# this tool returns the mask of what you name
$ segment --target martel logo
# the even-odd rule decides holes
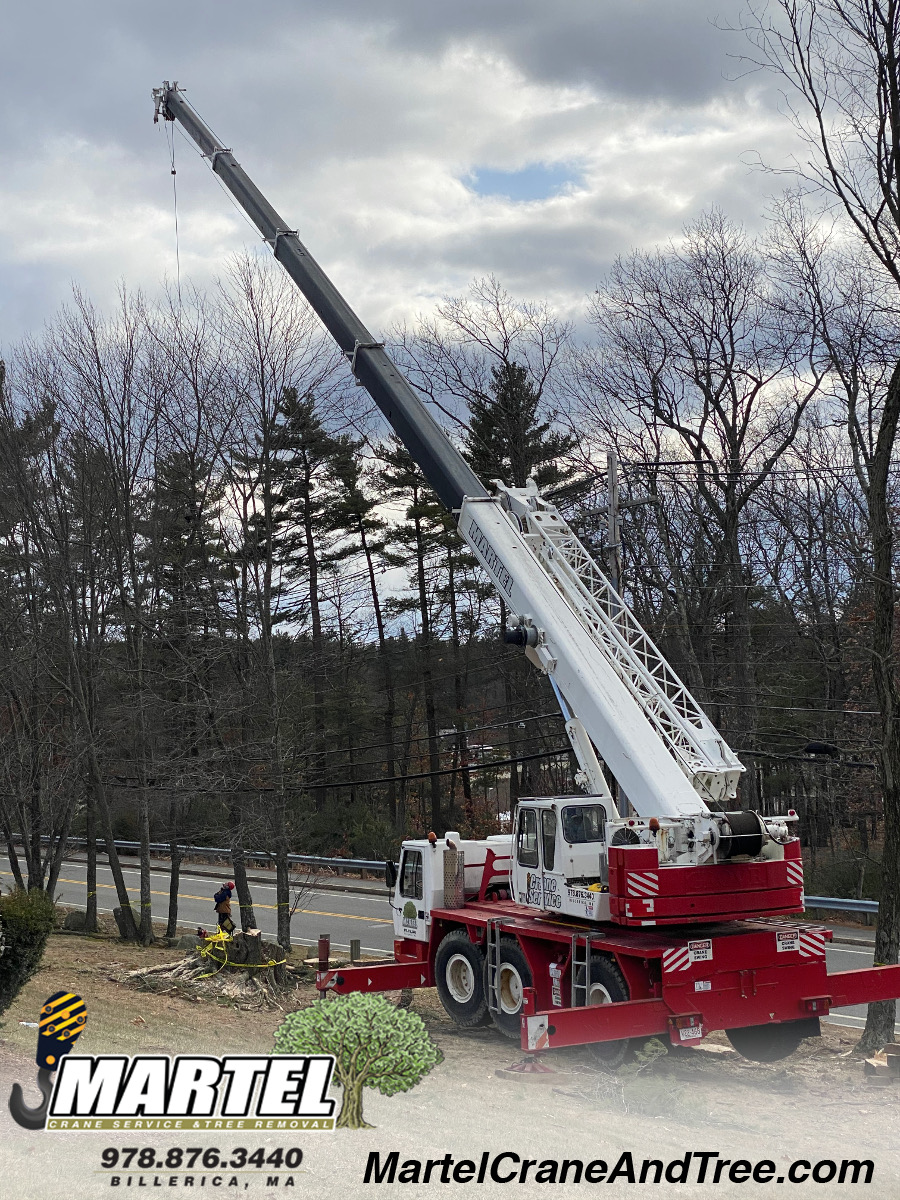
[[[335,1061],[331,1054],[281,1054],[274,1056],[117,1056],[67,1057],[62,1063],[47,1115],[47,1129],[207,1129],[224,1128],[333,1129],[335,1101],[327,1096]]]

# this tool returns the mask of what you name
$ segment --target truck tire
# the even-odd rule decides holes
[[[630,997],[627,983],[615,960],[607,956],[593,955],[590,960],[586,1004],[590,1006],[627,1001]],[[595,1064],[608,1071],[614,1071],[620,1068],[645,1039],[641,1038],[627,1038],[613,1041],[589,1043],[587,1048]],[[585,968],[580,966],[576,978],[576,983],[583,986]]]
[[[501,937],[498,987],[500,1008],[499,1012],[489,1012],[494,1025],[506,1036],[519,1041],[521,1024],[521,1013],[525,988],[532,986],[533,980],[531,969],[526,956],[518,942],[512,937]],[[484,976],[484,993],[488,995],[487,964],[485,959]]]
[[[795,1052],[806,1038],[820,1035],[819,1018],[805,1018],[798,1020],[769,1025],[759,1025],[726,1030],[726,1034],[734,1049],[744,1057],[752,1061],[770,1063],[786,1058]]]
[[[438,994],[444,1008],[456,1024],[462,1028],[476,1028],[490,1023],[484,989],[483,955],[478,947],[472,943],[465,930],[454,930],[445,935],[438,947],[435,958],[435,977]]]

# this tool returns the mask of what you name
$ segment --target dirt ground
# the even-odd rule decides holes
[[[412,1092],[389,1098],[366,1091],[364,1113],[375,1129],[280,1136],[241,1135],[266,1146],[301,1144],[306,1158],[291,1187],[283,1176],[276,1188],[255,1175],[239,1175],[237,1187],[257,1197],[296,1193],[297,1186],[324,1196],[353,1196],[379,1188],[362,1182],[368,1153],[398,1150],[400,1159],[444,1156],[477,1160],[483,1151],[509,1151],[524,1157],[615,1161],[622,1151],[631,1151],[638,1163],[645,1157],[677,1158],[687,1151],[717,1151],[727,1159],[772,1160],[780,1172],[794,1159],[872,1158],[876,1169],[866,1197],[900,1197],[900,1087],[875,1085],[865,1076],[852,1032],[825,1024],[823,1038],[807,1041],[791,1059],[772,1065],[751,1064],[730,1050],[724,1035],[710,1035],[703,1050],[681,1051],[611,1076],[597,1070],[582,1049],[552,1053],[543,1060],[557,1072],[545,1082],[503,1079],[495,1073],[522,1059],[518,1047],[492,1030],[460,1031],[447,1019],[433,991],[415,992],[413,1006],[444,1053],[444,1061]],[[4,1017],[0,1033],[0,1091],[7,1097],[12,1081],[33,1082],[36,1031],[20,1022],[34,1021],[45,998],[56,990],[78,991],[88,1004],[88,1023],[76,1053],[268,1053],[282,1011],[244,1011],[233,1004],[138,991],[122,982],[127,971],[177,960],[184,952],[70,935],[52,936],[42,967]],[[110,1173],[100,1168],[100,1149],[118,1142],[109,1132],[26,1132],[13,1123],[4,1104],[0,1119],[0,1195],[22,1200],[97,1196],[111,1190]],[[314,1002],[313,983],[300,982],[283,999],[285,1011]],[[130,1135],[128,1145],[178,1145],[169,1134]],[[850,1184],[808,1182],[799,1185],[827,1197],[845,1193]],[[720,1183],[716,1190],[756,1194],[772,1184]],[[488,1182],[481,1185],[449,1184],[447,1189],[494,1193],[504,1185]],[[515,1195],[544,1195],[548,1187],[527,1180]],[[195,1144],[219,1145],[223,1134],[192,1135]],[[707,1185],[678,1184],[680,1195],[698,1196]],[[235,1189],[208,1179],[201,1194]],[[424,1194],[427,1185],[407,1184],[406,1194]],[[131,1186],[154,1186],[152,1172],[141,1185],[136,1174]],[[17,1177],[15,1190],[7,1192],[2,1181]],[[628,1188],[626,1180],[616,1180],[610,1188]],[[37,1091],[28,1088],[29,1103],[37,1102]]]

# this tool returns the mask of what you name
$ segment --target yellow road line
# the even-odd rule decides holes
[[[384,924],[391,924],[391,922],[385,922],[383,918],[375,918],[362,915],[339,913],[317,910],[298,909],[297,911],[309,915],[320,915],[342,919],[351,919]],[[206,901],[210,901],[212,897],[178,893],[178,899],[192,899]],[[59,878],[57,882],[74,884],[80,886],[86,886],[85,881]],[[254,903],[255,908],[275,910],[278,906],[259,903]],[[107,884],[98,882],[97,887],[111,890],[115,890],[115,885]],[[151,891],[151,895],[169,897],[169,892]],[[0,875],[12,876],[12,872],[0,871]]]

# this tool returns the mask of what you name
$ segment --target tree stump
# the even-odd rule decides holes
[[[243,940],[246,947],[246,963],[251,966],[260,965],[264,961],[262,955],[262,932],[258,929],[244,931]]]

